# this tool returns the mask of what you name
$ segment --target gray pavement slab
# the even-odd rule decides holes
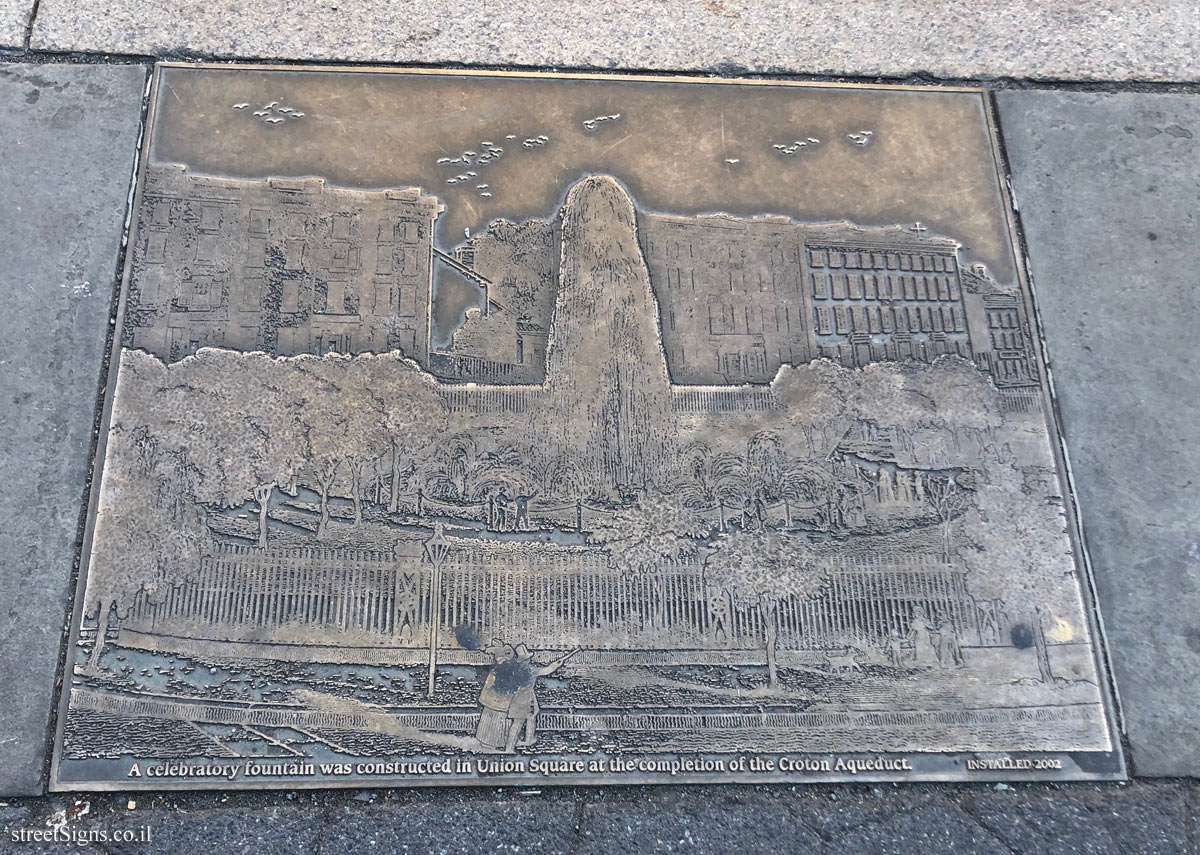
[[[8,48],[13,49],[23,47],[26,33],[33,8],[33,0],[0,0],[0,48]]]
[[[574,832],[575,804],[560,797],[522,796],[519,791],[507,790],[497,795],[484,791],[475,791],[467,795],[424,791],[417,795],[398,793],[392,798],[374,800],[365,808],[361,802],[347,801],[331,809],[321,848],[323,855],[355,855],[364,851],[393,852],[438,852],[447,855],[466,855],[477,852],[557,853],[569,851]]]
[[[1130,787],[1065,786],[1050,788],[1013,787],[1003,791],[980,789],[961,799],[962,806],[987,832],[998,838],[1009,851],[1022,853],[1054,852],[1060,855],[1105,855],[1117,852],[1135,852],[1139,855],[1173,855],[1186,850],[1186,830],[1189,826],[1188,811],[1188,785],[1175,780]]]
[[[54,65],[0,65],[0,290],[6,301],[0,319],[0,432],[5,442],[0,461],[0,637],[6,642],[0,661],[0,794],[40,793],[55,678],[90,459],[93,424],[123,224],[135,156],[146,68],[138,66]]]
[[[615,855],[701,851],[726,852],[766,851],[789,852],[820,852],[822,837],[795,812],[795,792],[782,787],[673,787],[654,789],[623,789],[598,792],[596,796],[585,800],[579,818],[577,852]]]
[[[345,852],[449,853],[571,853],[575,855],[637,853],[836,855],[843,853],[1062,853],[1066,855],[1198,855],[1192,833],[1200,781],[1140,781],[1124,785],[932,785],[664,786],[660,787],[339,791],[137,794],[133,811],[124,793],[25,799],[0,810],[0,852],[13,829],[42,827],[58,811],[84,803],[88,811],[69,825],[80,835],[100,830],[151,828],[152,845],[99,843],[86,850],[116,855],[164,851],[181,853],[254,852],[263,855],[298,852],[326,855]],[[22,845],[12,851],[39,851]]]
[[[1130,743],[1134,774],[1158,776],[1200,775],[1200,503],[1200,374],[1194,344],[1200,308],[1200,241],[1200,97],[1181,95],[1105,94],[1025,91],[999,93],[1000,116],[1070,457]]]
[[[35,49],[150,54],[193,54],[260,59],[298,59],[651,69],[696,69],[904,76],[922,72],[941,77],[1027,77],[1043,79],[1199,80],[1200,19],[1191,0],[1132,3],[1104,0],[1073,3],[1038,0],[883,0],[867,3],[736,0],[619,0],[597,3],[586,0],[426,0],[418,8],[385,0],[310,3],[270,0],[248,5],[237,0],[139,2],[135,0],[41,0],[30,42]]]

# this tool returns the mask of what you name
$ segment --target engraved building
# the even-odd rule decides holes
[[[153,165],[147,168],[126,313],[124,345],[144,349],[173,362],[207,345],[284,355],[333,351],[349,353],[398,349],[423,363],[428,360],[433,224],[444,206],[415,188],[362,191],[330,187],[320,178],[247,180],[192,176],[180,165]]]
[[[1034,382],[1024,335],[1023,310],[1016,296],[998,290],[985,274],[960,271],[957,242],[947,238],[923,236],[921,227],[858,228],[849,224],[805,225],[780,217],[743,219],[722,215],[682,217],[647,214],[641,217],[642,240],[661,311],[663,341],[674,380],[682,384],[768,382],[782,364],[801,364],[823,356],[851,368],[883,361],[930,361],[946,353],[967,358],[993,373],[998,385],[1019,385]],[[986,307],[994,305],[1010,312],[1002,320]],[[1004,323],[1004,336],[989,334],[990,325]]]

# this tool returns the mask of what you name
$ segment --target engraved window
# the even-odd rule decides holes
[[[414,316],[416,313],[416,289],[412,286],[400,288],[398,294],[398,311],[400,315],[407,316]]]
[[[407,275],[414,276],[421,272],[418,264],[418,255],[416,250],[410,249],[404,249],[403,264],[402,270]]]
[[[886,333],[891,333],[895,328],[895,316],[893,307],[883,307],[881,311],[881,321],[882,331]]]
[[[379,244],[377,250],[376,271],[381,274],[390,274],[393,270],[393,261],[391,245],[387,244]]]
[[[864,276],[864,293],[863,295],[865,299],[877,299],[878,295],[878,281],[879,277],[875,275]]]
[[[881,333],[880,310],[878,306],[869,307],[867,315],[868,329],[870,333]]]
[[[906,254],[901,254],[899,260],[899,268],[906,271],[912,269],[912,260],[910,256]]]
[[[197,262],[204,263],[211,263],[216,259],[217,253],[217,241],[218,235],[206,233],[198,234],[196,253],[195,258]]]
[[[252,209],[250,212],[248,232],[252,235],[263,237],[268,234],[270,223],[270,218],[267,210],[263,209]]]
[[[291,238],[302,238],[306,235],[307,227],[306,218],[300,215],[291,215],[287,220],[285,230],[286,237]]]
[[[283,313],[294,313],[299,311],[299,291],[300,287],[299,282],[292,280],[282,282],[282,293],[280,311]]]
[[[947,268],[946,268],[948,272],[955,272],[957,269],[956,258],[953,256],[948,256],[946,260],[947,260]]]
[[[306,259],[306,252],[305,241],[298,239],[289,239],[284,242],[284,270],[303,270]]]
[[[925,300],[929,298],[927,287],[928,285],[927,278],[923,276],[914,277],[915,295],[917,300]]]
[[[828,274],[820,273],[811,273],[811,277],[813,294],[814,298],[825,299],[828,294],[828,289],[827,284]]]
[[[890,252],[887,256],[887,265],[886,265],[889,270],[894,270],[898,268],[898,255]]]
[[[851,331],[849,319],[849,310],[845,307],[835,307],[835,314],[836,332],[839,334],[847,334]]]
[[[836,274],[832,276],[832,295],[833,299],[845,299],[846,295],[845,286],[846,276],[842,274]]]
[[[861,299],[863,295],[863,289],[862,282],[864,277],[860,274],[855,275],[848,275],[848,296],[852,299]]]
[[[826,262],[825,259],[825,253],[821,250],[811,250],[809,254],[810,258],[810,263],[812,267],[824,267]]]
[[[253,238],[248,239],[245,263],[246,267],[253,268],[259,268],[264,266],[266,255],[266,238]]]
[[[333,216],[333,238],[342,240],[349,239],[351,235],[351,227],[353,220],[352,214],[340,213]]]
[[[144,304],[158,302],[161,298],[161,288],[163,280],[163,270],[160,266],[145,268],[138,277],[137,283],[140,294],[140,302]]]
[[[759,334],[763,332],[763,318],[761,306],[747,306],[744,308],[746,332],[752,334]]]
[[[210,300],[213,282],[213,278],[211,275],[199,274],[193,276],[190,282],[190,304],[194,306],[205,306],[209,304]]]
[[[165,226],[170,225],[171,201],[168,199],[160,199],[155,202],[152,208],[151,221],[152,225]]]
[[[349,271],[358,269],[358,250],[348,242],[338,241],[333,244],[331,248],[330,269],[337,271]]]
[[[147,235],[146,249],[144,257],[144,261],[148,263],[160,263],[164,261],[167,238],[165,233],[152,232]]]
[[[419,231],[417,222],[405,221],[397,225],[397,239],[405,243],[416,243],[419,238]]]
[[[858,258],[859,254],[856,252],[846,252],[844,255],[844,267],[851,269],[855,269],[859,267]]]
[[[815,310],[815,319],[818,334],[827,335],[831,333],[829,314],[830,310],[828,308],[820,307]]]
[[[339,280],[329,280],[326,286],[326,302],[325,311],[329,313],[343,313],[345,310],[345,293],[346,285],[345,281]]]
[[[200,209],[200,220],[199,229],[203,231],[216,231],[220,225],[220,212],[218,207],[214,205],[202,205]]]
[[[843,255],[841,252],[829,251],[829,266],[833,268],[839,268],[843,266]]]
[[[263,291],[263,279],[256,276],[243,278],[242,286],[241,309],[250,311],[260,309]]]

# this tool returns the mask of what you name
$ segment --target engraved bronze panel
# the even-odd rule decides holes
[[[602,782],[1113,778],[1124,774],[1040,353],[1036,318],[1018,257],[986,92],[974,90],[660,78],[160,65],[129,245],[105,425],[56,743],[57,789]]]

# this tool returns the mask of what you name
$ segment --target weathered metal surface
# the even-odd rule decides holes
[[[119,352],[56,751],[56,787],[240,787],[415,783],[1121,777],[1117,748],[1035,336],[982,91],[684,80],[160,66],[124,286]]]

